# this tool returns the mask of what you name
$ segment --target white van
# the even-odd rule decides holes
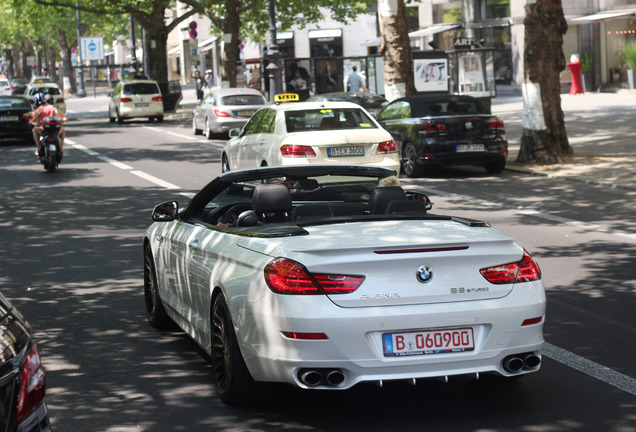
[[[121,125],[125,119],[146,117],[151,121],[156,120],[163,123],[164,110],[161,92],[157,82],[152,80],[131,80],[129,81],[122,81],[117,84],[110,96],[109,107],[109,118],[110,122],[116,122]]]

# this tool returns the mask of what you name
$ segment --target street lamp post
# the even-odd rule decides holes
[[[269,0],[269,27],[267,37],[267,55],[269,62],[267,69],[269,80],[269,101],[273,103],[274,101],[274,95],[282,90],[281,73],[281,69],[279,64],[280,54],[276,40],[275,0]]]
[[[86,97],[86,93],[85,86],[84,82],[83,69],[81,61],[81,32],[80,23],[79,0],[76,3],[76,14],[77,36],[77,46],[78,48],[76,53],[77,59],[78,69],[77,67],[78,84],[77,97],[81,98]]]

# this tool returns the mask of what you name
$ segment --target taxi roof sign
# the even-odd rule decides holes
[[[294,93],[289,93],[285,94],[279,94],[275,95],[274,100],[275,103],[287,102],[294,101],[299,101],[299,95]]]

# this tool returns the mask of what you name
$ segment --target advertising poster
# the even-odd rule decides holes
[[[433,59],[414,59],[414,81],[415,87],[418,92],[448,92],[448,60],[445,58],[435,58]]]

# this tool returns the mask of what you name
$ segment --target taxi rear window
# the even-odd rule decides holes
[[[141,95],[150,94],[158,94],[160,93],[159,89],[156,84],[152,83],[131,83],[125,85],[123,91],[124,95],[136,95],[143,94]]]
[[[377,126],[366,113],[359,109],[355,108],[323,108],[319,109],[286,111],[285,114],[287,132],[322,131],[331,130],[354,129],[375,129]]]

